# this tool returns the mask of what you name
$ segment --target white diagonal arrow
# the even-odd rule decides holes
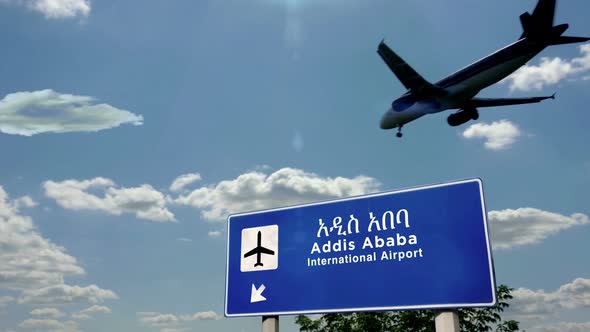
[[[263,295],[262,297],[262,293],[265,289],[266,288],[264,284],[260,284],[262,285],[257,289],[254,284],[252,284],[251,293],[251,303],[263,301],[266,301],[266,299]]]

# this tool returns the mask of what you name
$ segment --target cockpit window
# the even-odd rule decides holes
[[[398,99],[393,102],[392,105],[392,109],[397,112],[400,112],[410,107],[416,103],[417,99],[413,96],[409,95]]]

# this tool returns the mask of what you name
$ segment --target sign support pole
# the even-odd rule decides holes
[[[460,332],[459,319],[458,310],[441,310],[436,313],[435,318],[435,332]]]
[[[262,332],[279,332],[279,316],[263,316],[262,319]]]

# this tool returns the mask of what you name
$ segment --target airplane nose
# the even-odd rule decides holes
[[[383,115],[380,121],[380,128],[383,129],[390,129],[395,127],[396,125],[393,120],[392,114],[393,112],[391,108],[391,106]]]

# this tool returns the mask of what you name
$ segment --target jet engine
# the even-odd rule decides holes
[[[470,120],[476,120],[479,118],[479,114],[477,110],[478,109],[472,108],[474,109],[465,109],[450,115],[447,119],[448,124],[451,126],[458,126],[463,124],[469,121]]]

